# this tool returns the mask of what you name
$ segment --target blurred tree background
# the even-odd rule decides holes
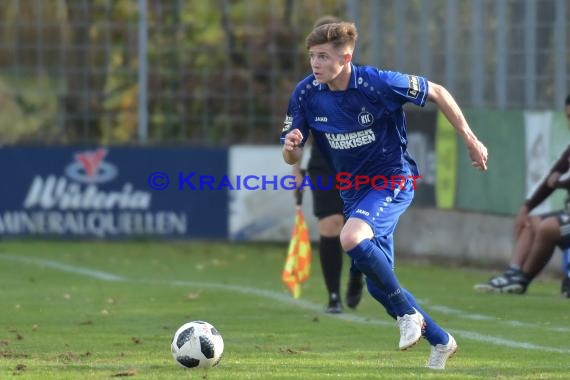
[[[489,0],[462,1],[450,0],[308,0],[5,0],[0,9],[0,144],[138,144],[140,77],[141,24],[146,29],[146,68],[148,127],[148,144],[175,144],[226,145],[238,143],[276,143],[289,96],[296,83],[310,72],[303,41],[315,19],[326,13],[357,22],[360,34],[357,60],[389,69],[421,74],[441,83],[457,78],[455,88],[461,104],[468,106],[493,107],[497,105],[494,85],[496,66],[500,40],[493,39],[499,24],[497,1]],[[563,0],[505,1],[506,19],[509,23],[507,42],[512,48],[508,64],[510,102],[503,107],[559,108],[554,83],[561,74],[557,72],[554,52],[563,49],[563,63],[568,62],[568,7]],[[532,103],[525,99],[521,86],[528,76],[529,70],[538,72]],[[481,38],[484,51],[474,58],[474,48],[465,42],[473,36]],[[475,67],[470,64],[480,58],[484,69],[471,80]],[[478,81],[484,84],[480,96],[473,95],[472,85]],[[530,23],[536,32],[529,37],[523,32]],[[147,19],[141,20],[140,4],[146,5]],[[474,13],[484,16],[483,25],[477,25]],[[565,63],[563,88],[567,89],[568,77]],[[451,42],[445,33],[451,30],[456,34]],[[537,58],[527,59],[529,46]],[[451,51],[456,57],[450,61],[447,56]]]

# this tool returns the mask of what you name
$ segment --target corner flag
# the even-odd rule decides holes
[[[297,197],[295,222],[290,241],[284,269],[282,273],[282,280],[287,285],[295,299],[299,299],[301,292],[301,283],[305,281],[309,278],[311,265],[311,245],[308,227],[305,220],[301,207],[302,201],[302,191],[297,190]]]

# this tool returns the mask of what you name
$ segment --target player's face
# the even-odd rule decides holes
[[[566,105],[568,106],[565,106],[565,112],[569,128],[570,128],[570,105]]]
[[[310,62],[313,73],[318,82],[327,84],[333,82],[341,73],[346,64],[345,57],[334,49],[331,43],[325,43],[327,44],[316,45],[310,48],[309,51]]]

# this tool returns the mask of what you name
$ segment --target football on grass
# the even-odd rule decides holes
[[[186,368],[207,368],[216,366],[221,359],[224,348],[224,343],[222,337],[215,327],[208,322],[200,321],[194,321],[183,324],[175,333],[171,345],[171,351],[173,356],[177,363]]]

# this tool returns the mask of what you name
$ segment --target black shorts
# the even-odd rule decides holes
[[[309,170],[309,176],[314,188],[311,190],[313,203],[313,214],[319,219],[325,218],[325,217],[337,214],[343,214],[343,203],[341,197],[340,199],[339,191],[336,187],[337,182],[334,180],[334,176],[330,172],[322,171]],[[330,184],[330,181],[334,182],[331,188]],[[330,188],[330,190],[324,190],[324,188]]]
[[[556,211],[538,215],[543,219],[550,217],[556,217],[558,220],[560,228],[560,234],[561,238],[557,243],[560,249],[565,249],[570,248],[570,214],[569,210],[560,210]]]

